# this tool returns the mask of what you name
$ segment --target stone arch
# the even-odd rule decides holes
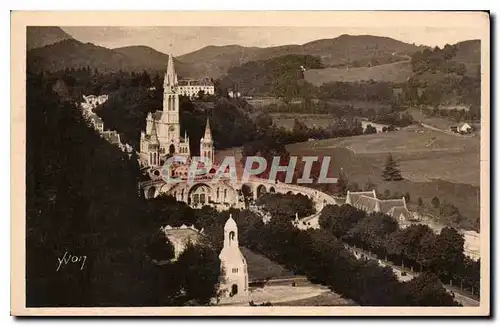
[[[256,190],[257,195],[257,199],[258,198],[263,195],[267,193],[267,191],[264,185],[262,185],[262,184],[258,186]]]
[[[153,187],[149,187],[146,191],[146,195],[145,193],[147,199],[150,199],[155,198],[156,192],[156,187],[152,186]]]
[[[274,194],[275,192],[276,194],[276,189],[275,188],[271,186],[269,189],[269,192]]]
[[[204,183],[199,183],[194,185],[189,189],[188,194],[188,203],[192,206],[197,207],[201,207],[207,204],[208,204],[211,199],[211,194],[212,190],[210,186]]]
[[[238,288],[237,284],[233,284],[231,287],[231,291],[230,295],[231,297],[237,294],[238,292]]]
[[[288,191],[287,193],[286,191],[286,195],[293,195],[293,192],[292,191]]]

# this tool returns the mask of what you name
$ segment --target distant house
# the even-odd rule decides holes
[[[467,123],[463,123],[458,126],[458,132],[463,133],[468,133],[472,132],[473,128]]]
[[[100,117],[95,114],[91,114],[88,118],[94,129],[100,133],[103,133],[104,131],[104,125],[103,121]]]
[[[458,132],[458,126],[450,126],[449,130],[456,133]]]
[[[347,192],[346,203],[356,208],[364,211],[368,213],[378,212],[389,215],[399,222],[411,220],[411,215],[407,207],[405,198],[384,200],[377,198],[375,190],[370,191],[358,192]]]
[[[109,143],[114,144],[120,145],[121,143],[120,139],[120,135],[114,130],[111,131],[107,130],[102,133],[104,139],[106,139]]]
[[[239,98],[241,97],[241,93],[237,91],[235,91],[231,89],[229,89],[228,92],[228,96],[231,98]]]
[[[198,230],[192,226],[187,226],[183,224],[181,227],[172,227],[168,225],[159,229],[164,233],[166,238],[170,241],[174,248],[174,256],[173,260],[177,259],[187,247],[188,243],[194,244],[198,243],[200,235],[203,234],[203,230]]]

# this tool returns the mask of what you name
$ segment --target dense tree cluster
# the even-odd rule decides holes
[[[316,212],[313,201],[309,198],[301,194],[294,195],[292,194],[264,194],[256,200],[256,205],[263,206],[265,210],[271,214],[271,216],[285,216],[291,219],[295,218],[296,214],[300,218],[312,215]]]
[[[412,225],[403,229],[399,228],[398,224],[392,217],[379,213],[368,214],[349,205],[335,206],[325,206],[322,211],[319,221],[321,228],[336,237],[350,244],[370,250],[380,257],[388,259],[398,264],[402,263],[406,266],[414,268],[418,271],[425,271],[434,273],[447,284],[451,280],[456,284],[462,284],[470,289],[473,287],[477,291],[479,287],[479,262],[474,262],[466,257],[463,252],[464,244],[464,238],[454,228],[444,228],[437,236],[427,225]]]
[[[265,224],[257,217],[253,216],[253,222],[247,222],[240,227],[239,213],[234,215],[239,226],[240,243],[255,251],[259,252],[280,263],[297,273],[305,274],[314,282],[324,284],[340,295],[353,300],[362,305],[385,306],[434,305],[457,305],[437,280],[421,277],[407,283],[399,283],[389,267],[379,267],[376,262],[357,259],[345,249],[344,244],[328,232],[321,230],[312,230],[302,231],[293,227],[289,219],[285,216],[274,216],[270,222]],[[244,218],[249,219],[248,213]]]
[[[288,102],[292,99],[306,94],[310,86],[303,83],[303,76],[301,66],[307,69],[314,69],[323,67],[319,58],[308,55],[297,55],[293,54],[272,58],[267,60],[251,61],[239,66],[229,69],[226,77],[222,79],[221,84],[229,87],[236,83],[240,91],[247,95],[274,95]]]
[[[137,183],[140,174],[135,154],[130,158],[115,146],[102,139],[84,120],[72,96],[79,91],[63,82],[54,87],[57,81],[46,76],[27,73],[27,85],[26,202],[26,298],[28,307],[49,306],[137,306],[182,305],[194,300],[200,304],[208,304],[207,298],[215,289],[219,271],[217,255],[210,246],[195,246],[176,262],[158,266],[153,260],[165,260],[172,256],[171,246],[166,243],[160,244],[157,232],[164,221],[155,220],[157,209],[138,196]],[[80,263],[64,263],[58,268],[59,259],[68,259],[68,255],[79,257]],[[194,289],[191,285],[200,277],[204,277],[203,289],[199,283]],[[192,268],[193,264],[202,264],[204,269],[196,270]]]

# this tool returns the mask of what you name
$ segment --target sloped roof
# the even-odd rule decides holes
[[[112,131],[107,131],[103,132],[103,137],[108,141],[113,144],[117,144],[120,143],[120,138],[119,134],[115,131],[114,130]]]
[[[369,196],[361,195],[358,200],[354,203],[354,206],[361,208],[368,211],[372,211],[375,209],[378,199]]]
[[[388,200],[380,200],[379,203],[380,211],[385,214],[389,214],[387,213],[394,207],[405,207],[405,201],[402,199],[390,199]]]
[[[89,116],[89,120],[94,123],[103,123],[103,121],[100,117],[95,114],[93,114]]]
[[[376,198],[375,192],[373,191],[365,191],[363,192],[349,192],[347,196],[349,199],[352,205],[356,204],[356,203],[360,198],[362,196],[373,198]]]
[[[387,214],[396,219],[402,214],[405,218],[406,219],[410,219],[411,216],[409,211],[408,210],[408,209],[403,206],[396,206],[398,207],[393,207],[389,210]]]

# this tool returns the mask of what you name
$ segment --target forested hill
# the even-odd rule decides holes
[[[473,41],[462,42],[454,45],[447,45],[442,49],[437,47],[433,49],[425,49],[412,55],[411,62],[414,74],[409,82],[409,86],[414,89],[414,94],[419,86],[424,90],[422,98],[425,103],[432,105],[461,103],[470,105],[475,110],[479,110],[481,89],[480,88],[481,81],[480,70],[480,42],[477,40]]]
[[[75,103],[76,92],[71,87],[59,82],[55,88],[55,80],[44,75],[27,73],[27,88],[26,199],[26,302],[28,307],[79,306],[156,306],[183,305],[192,299],[204,305],[213,295],[219,271],[217,255],[209,249],[195,248],[177,263],[159,267],[151,262],[150,240],[161,225],[173,223],[167,211],[160,212],[139,196],[137,186],[139,171],[135,155],[130,158],[116,147],[103,139],[85,123]],[[58,264],[59,259],[66,260],[74,255],[78,258],[78,263]],[[174,202],[167,205],[171,209],[186,209]],[[198,270],[188,269],[194,265],[204,266]],[[202,273],[204,284],[198,283]]]
[[[238,67],[231,68],[221,82],[221,86],[230,88],[235,86],[232,85],[237,85],[239,91],[246,95],[252,96],[255,95],[267,95],[282,94],[287,87],[291,93],[298,93],[297,81],[304,79],[302,68],[307,69],[317,69],[323,67],[321,60],[317,57],[306,55],[287,55],[266,60],[252,61],[246,63]]]
[[[26,28],[27,44],[27,49],[30,50],[36,48],[38,48],[65,40],[70,40],[74,38],[65,32],[59,27],[51,26],[29,26]]]
[[[335,38],[318,40],[301,45],[286,45],[262,48],[235,45],[221,46],[209,46],[178,57],[176,68],[180,76],[197,78],[204,77],[219,78],[228,72],[230,68],[240,66],[250,61],[265,60],[288,55],[311,55],[319,58],[325,67],[333,67],[377,65],[386,63],[403,61],[408,59],[408,55],[418,50],[416,46],[389,38],[366,35],[353,36],[349,35],[342,35]],[[31,70],[44,71],[51,71],[88,67],[109,72],[124,71],[164,71],[168,56],[147,46],[134,45],[113,49],[82,42],[74,39],[57,26],[51,29],[33,28],[28,35],[28,64]]]
[[[83,43],[74,39],[66,39],[59,42],[33,49],[27,52],[27,64],[31,71],[45,71],[54,72],[59,70],[87,68],[104,72],[117,72],[121,71],[130,72],[141,72],[145,70],[156,73],[164,73],[166,69],[166,65],[168,61],[168,55],[157,51],[149,47],[143,46],[134,46],[112,49],[95,45],[91,43]],[[174,58],[177,73],[181,76],[188,76],[192,74],[189,67],[181,62]]]
[[[334,38],[317,40],[300,45],[284,45],[264,48],[233,45],[221,46],[209,46],[193,52],[180,56],[179,60],[192,66],[192,71],[203,76],[207,75],[217,78],[227,73],[233,67],[241,66],[250,61],[265,60],[288,55],[309,55],[318,57],[326,67],[350,66],[365,66],[369,63],[380,64],[407,60],[407,56],[418,50],[419,47],[390,38],[367,35],[341,35]]]

